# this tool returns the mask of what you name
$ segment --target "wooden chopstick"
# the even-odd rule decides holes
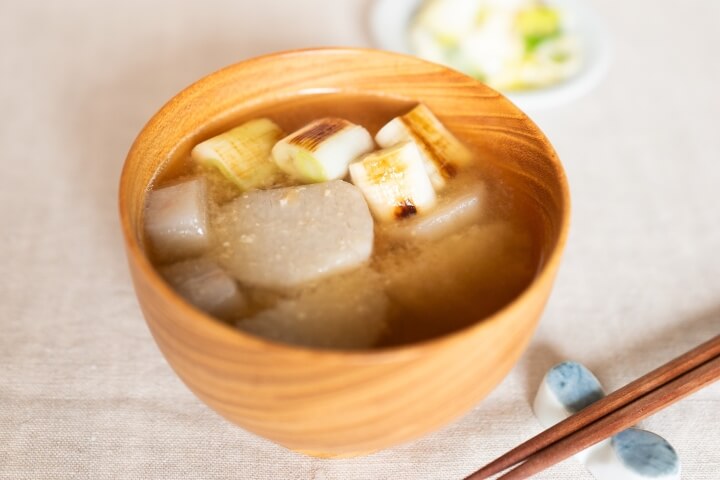
[[[692,393],[720,379],[720,357],[717,357],[633,402],[617,410],[595,422],[562,439],[536,454],[514,469],[498,478],[508,480],[519,480],[524,479],[553,465],[633,425],[637,422],[649,416]]]
[[[645,375],[589,406],[572,416],[539,434],[468,476],[465,480],[476,480],[485,479],[531,457],[540,451],[556,443],[604,417],[628,405],[642,397],[681,377],[701,365],[720,356],[720,334],[710,340]]]

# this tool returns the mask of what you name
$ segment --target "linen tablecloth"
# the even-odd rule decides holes
[[[324,461],[293,453],[231,425],[200,403],[181,383],[159,353],[143,321],[129,280],[116,213],[117,182],[124,156],[143,123],[171,96],[202,75],[245,58],[274,50],[323,45],[368,46],[367,12],[371,2],[318,0],[208,1],[0,1],[0,220],[0,479],[41,479],[457,479],[541,430],[529,404],[544,371],[561,359],[576,359],[591,368],[609,390],[620,386],[720,332],[720,60],[716,43],[720,1],[612,0],[595,5],[612,35],[615,56],[608,77],[589,95],[568,105],[532,114],[554,144],[567,169],[574,203],[571,234],[556,287],[532,344],[512,372],[492,394],[461,419],[417,441],[362,458]],[[714,385],[642,422],[642,426],[664,436],[677,448],[686,479],[720,479],[720,385]],[[571,460],[536,476],[540,479],[591,479],[583,467]]]

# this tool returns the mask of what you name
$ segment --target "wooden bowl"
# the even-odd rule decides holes
[[[569,215],[569,196],[565,175],[553,148],[533,122],[497,92],[453,70],[408,56],[378,51],[354,49],[316,49],[279,53],[248,60],[216,72],[187,88],[165,105],[141,131],[129,153],[122,173],[119,196],[121,222],[134,285],[145,319],[161,351],[186,385],[203,401],[229,421],[288,448],[317,456],[351,456],[372,452],[418,437],[460,416],[490,392],[512,368],[529,341],[551,289],[567,235]],[[142,241],[143,207],[146,193],[160,165],[179,152],[188,152],[204,131],[244,111],[302,93],[340,91],[379,94],[425,102],[456,134],[484,149],[518,185],[517,194],[527,196],[544,233],[541,240],[542,262],[537,278],[517,299],[495,314],[453,334],[416,344],[370,351],[315,350],[279,344],[246,334],[206,315],[185,303],[163,282],[146,257]]]

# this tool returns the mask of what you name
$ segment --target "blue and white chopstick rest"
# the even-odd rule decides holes
[[[575,455],[576,459],[585,465],[597,480],[680,480],[680,459],[673,447],[663,438],[653,433],[640,429],[630,428]],[[544,377],[534,401],[533,407],[536,417],[546,429],[606,396],[599,381],[586,367],[576,362],[563,362],[551,368]]]

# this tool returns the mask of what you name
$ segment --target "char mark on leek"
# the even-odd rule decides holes
[[[321,143],[331,136],[347,127],[351,126],[351,123],[343,119],[335,118],[327,118],[325,121],[317,123],[310,128],[297,134],[290,139],[289,143],[299,146],[310,151],[316,150]]]
[[[399,204],[395,207],[394,214],[399,219],[410,217],[417,214],[417,207],[413,204],[411,199],[407,199],[407,198],[398,203]]]
[[[431,131],[432,127],[426,120],[419,115],[410,113],[400,118],[410,134],[411,138],[419,145],[426,154],[429,160],[431,160],[444,179],[452,179],[457,173],[457,167],[442,153],[450,147],[449,142],[441,136],[434,136],[431,142],[425,132]]]

